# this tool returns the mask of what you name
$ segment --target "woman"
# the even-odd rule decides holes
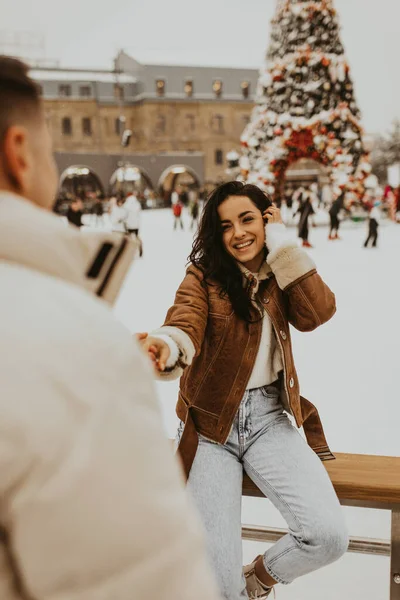
[[[330,240],[336,240],[340,239],[338,234],[340,226],[340,221],[339,216],[340,212],[344,209],[345,194],[343,190],[339,195],[333,202],[331,207],[329,211],[330,221],[330,230],[328,238]]]
[[[309,217],[315,214],[314,208],[313,208],[311,200],[311,195],[309,191],[306,191],[303,195],[302,200],[297,212],[300,216],[298,227],[298,236],[303,240],[302,243],[303,247],[313,248],[308,239],[309,233]]]
[[[380,212],[379,208],[380,204],[380,201],[375,201],[372,209],[370,212],[368,220],[368,235],[363,247],[368,248],[371,240],[372,242],[372,247],[377,247],[378,233],[380,222]]]
[[[209,551],[223,598],[234,600],[249,598],[267,598],[276,583],[289,584],[296,578],[324,566],[337,559],[347,550],[348,540],[340,506],[328,476],[316,453],[323,459],[333,458],[326,443],[317,411],[311,403],[301,397],[291,349],[289,322],[301,331],[310,331],[328,320],[335,312],[335,297],[317,273],[313,261],[296,243],[288,240],[279,212],[258,187],[232,181],[217,188],[206,203],[190,257],[190,265],[163,326],[150,334],[137,334],[143,347],[153,360],[161,378],[172,379],[181,376],[177,413],[182,422],[178,434],[179,450],[190,487],[206,528]],[[241,506],[243,469],[280,511],[288,523],[289,533],[242,571]],[[290,423],[286,411],[293,415],[298,427],[303,424],[311,449]]]

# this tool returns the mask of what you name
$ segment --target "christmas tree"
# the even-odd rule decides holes
[[[371,171],[368,154],[363,143],[363,130],[360,123],[360,112],[354,96],[354,90],[349,67],[340,38],[340,31],[337,14],[331,0],[308,1],[300,0],[278,0],[276,13],[272,21],[271,40],[267,54],[265,68],[261,69],[256,95],[256,104],[251,119],[242,136],[243,155],[241,159],[241,177],[249,183],[255,183],[276,197],[281,195],[286,169],[294,162],[301,158],[311,158],[326,166],[333,187],[352,192],[353,199],[361,199],[364,193],[364,181]]]

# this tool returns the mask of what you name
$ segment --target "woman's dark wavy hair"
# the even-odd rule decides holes
[[[251,302],[249,286],[243,287],[243,276],[237,263],[224,247],[222,237],[222,228],[217,208],[230,196],[247,196],[259,210],[262,214],[272,203],[268,196],[257,186],[234,181],[221,185],[214,190],[209,197],[204,207],[199,228],[192,247],[192,251],[188,258],[189,262],[203,271],[205,281],[216,281],[221,287],[221,295],[227,295],[233,307],[235,313],[241,318],[248,322],[254,321],[257,315]]]

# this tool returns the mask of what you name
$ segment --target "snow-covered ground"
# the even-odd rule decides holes
[[[293,337],[296,362],[303,393],[318,406],[332,451],[389,455],[400,455],[399,338],[400,281],[398,264],[400,260],[400,225],[384,224],[380,232],[379,248],[367,250],[362,247],[367,224],[355,225],[347,222],[343,227],[341,241],[327,242],[327,227],[312,228],[310,240],[316,247],[310,251],[322,276],[336,293],[338,312],[329,323],[315,332],[307,334],[295,332]],[[132,332],[148,331],[162,324],[166,311],[173,300],[176,289],[184,274],[186,258],[191,250],[192,235],[188,229],[188,216],[184,215],[186,231],[172,231],[172,216],[170,210],[144,211],[141,232],[144,245],[144,257],[135,262],[128,276],[115,308],[116,315]],[[277,591],[279,600],[334,600],[340,599],[386,600],[389,596],[389,558],[348,553],[341,561],[317,573],[303,578],[286,588],[280,586]],[[344,508],[351,536],[365,536],[390,539],[390,516],[382,511],[351,508]],[[243,523],[285,527],[284,521],[267,500],[244,499]],[[175,407],[178,383],[157,383],[167,433],[172,438],[176,426]],[[261,544],[244,541],[244,560],[249,561],[263,549]],[[292,227],[289,234],[295,237],[296,231]]]

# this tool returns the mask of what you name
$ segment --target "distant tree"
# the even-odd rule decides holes
[[[381,183],[386,183],[387,179],[387,169],[392,165],[400,162],[400,120],[396,119],[393,123],[392,128],[386,136],[380,136],[375,140],[371,156],[372,171],[378,178]]]
[[[387,143],[387,150],[389,165],[400,163],[400,120],[396,119],[393,123],[392,129],[389,135]]]

